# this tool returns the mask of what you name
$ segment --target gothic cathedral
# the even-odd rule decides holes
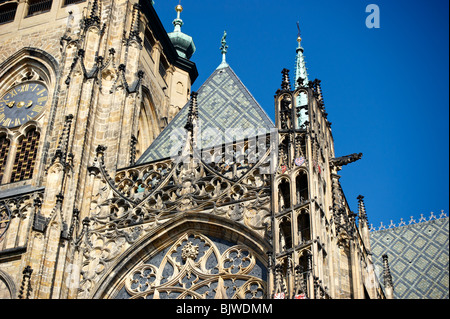
[[[359,197],[358,215],[351,211],[339,182],[341,168],[361,158],[362,153],[336,157],[331,127],[324,105],[320,81],[308,79],[299,34],[294,81],[287,69],[282,70],[280,87],[275,93],[275,124],[265,113],[227,62],[226,33],[222,39],[222,62],[196,92],[190,90],[198,75],[196,64],[190,60],[195,51],[193,38],[182,32],[181,5],[177,5],[173,33],[165,30],[150,0],[2,0],[0,4],[0,299],[161,299],[165,298],[224,299],[335,299],[392,298],[392,286],[387,257],[381,279],[375,272],[363,195]]]

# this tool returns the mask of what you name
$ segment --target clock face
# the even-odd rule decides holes
[[[43,111],[48,99],[48,91],[45,85],[37,81],[29,81],[15,86],[0,98],[0,126],[2,127],[13,128],[21,125],[37,117]]]

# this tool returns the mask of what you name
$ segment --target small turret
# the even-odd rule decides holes
[[[307,86],[309,81],[307,71],[306,65],[303,53],[305,51],[301,45],[302,38],[300,29],[299,22],[297,22],[298,34],[297,38],[298,46],[296,50],[295,80],[295,88],[303,87]],[[299,108],[298,117],[298,127],[303,128],[305,124],[308,120],[307,110],[308,100],[307,94],[302,92],[298,95],[296,103]]]
[[[181,27],[183,23],[182,19],[180,18],[183,7],[179,3],[175,9],[177,13],[177,18],[173,22],[174,27],[174,31],[168,34],[169,38],[180,56],[187,59],[190,59],[196,50],[194,42],[191,36],[181,32]]]
[[[385,254],[381,257],[383,258],[383,276],[384,282],[385,294],[387,299],[394,299],[394,287],[392,277],[389,266],[388,260],[388,256],[389,255]]]
[[[296,68],[295,70],[296,88],[302,84],[302,86],[306,86],[308,83],[308,77],[306,65],[304,56],[303,54],[304,50],[302,46],[301,45],[301,41],[302,41],[300,29],[299,22],[297,22],[298,34],[297,38],[298,46],[296,50],[297,53],[296,58]],[[298,82],[299,78],[304,80],[299,83]]]
[[[368,220],[365,207],[364,200],[364,196],[360,195],[357,197],[358,201],[358,208],[359,226],[360,232],[364,242],[364,245],[369,252],[371,248],[370,243],[370,233]]]

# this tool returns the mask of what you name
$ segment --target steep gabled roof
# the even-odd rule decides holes
[[[227,129],[242,129],[243,133],[238,140],[254,136],[258,133],[268,132],[274,128],[274,124],[230,67],[226,66],[217,68],[213,73],[198,90],[198,121],[197,125],[202,133],[201,144],[205,147],[219,145],[228,140]],[[189,101],[154,141],[138,160],[136,164],[142,164],[170,157],[176,155],[179,147],[179,133],[187,134],[184,130],[189,110]],[[251,129],[255,129],[255,133],[251,133]],[[218,132],[212,136],[211,132]]]
[[[411,217],[410,223],[401,222],[398,226],[394,225],[390,228],[393,223],[385,228],[380,226],[379,230],[373,229],[370,234],[371,249],[375,266],[381,274],[383,269],[382,260],[382,255],[387,254],[389,258],[389,265],[394,287],[394,295],[396,299],[449,299],[449,218],[442,214],[438,218],[432,214],[428,220],[423,217],[417,222]],[[384,286],[381,275],[380,283]]]

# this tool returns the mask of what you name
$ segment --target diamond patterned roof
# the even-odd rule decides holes
[[[199,121],[198,125],[202,132],[200,145],[214,147],[212,146],[223,144],[228,136],[226,130],[231,128],[244,130],[239,140],[255,135],[245,131],[247,129],[254,129],[260,133],[269,132],[270,129],[274,128],[274,124],[230,67],[217,68],[213,73],[197,91],[198,95],[197,100]],[[180,133],[185,134],[184,127],[186,123],[189,110],[189,101],[142,155],[139,159],[136,164],[142,164],[170,157],[177,154]],[[210,134],[215,131],[218,134]]]
[[[394,285],[394,296],[398,299],[449,299],[449,217],[405,226],[371,232],[371,245],[375,266],[379,274],[383,274],[382,255],[388,253],[389,263]]]

